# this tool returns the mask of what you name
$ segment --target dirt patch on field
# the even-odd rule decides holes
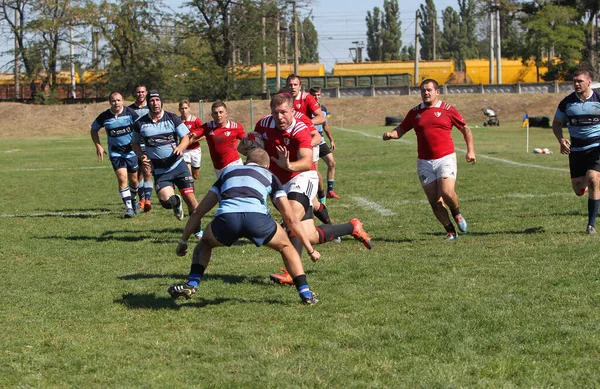
[[[88,134],[91,123],[98,114],[109,107],[108,103],[45,106],[14,103],[0,103],[0,138],[52,137],[56,136]],[[502,122],[520,120],[526,111],[531,116],[548,116],[552,118],[559,102],[566,95],[560,94],[525,94],[521,95],[503,94],[471,95],[445,95],[442,99],[455,106],[462,114],[471,126],[482,125],[486,118],[480,109],[489,105],[494,108],[499,118]],[[331,99],[323,100],[332,114],[333,125],[342,126],[384,124],[385,117],[403,115],[420,102],[420,96],[405,96]],[[231,119],[242,123],[246,128],[253,127],[253,123],[269,112],[268,101],[234,101],[227,103]],[[210,103],[203,104],[204,114],[202,120],[210,120]],[[177,104],[167,103],[165,109],[177,113]],[[192,112],[199,116],[200,108],[198,103],[193,103]]]

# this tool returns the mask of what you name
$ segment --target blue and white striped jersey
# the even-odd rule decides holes
[[[250,163],[246,165],[235,165],[226,167],[223,171],[220,177],[210,189],[219,196],[219,207],[214,216],[226,213],[253,212],[254,213],[269,214],[267,203],[267,196],[274,200],[277,198],[287,196],[278,178],[273,175],[269,170],[255,164]]]
[[[557,119],[567,124],[571,140],[571,151],[580,151],[600,146],[600,95],[594,90],[592,94],[586,101],[581,101],[575,92],[567,96],[560,102],[555,115]]]
[[[174,153],[174,149],[179,143],[179,139],[188,134],[189,131],[187,127],[178,116],[171,112],[163,111],[163,114],[155,124],[149,114],[145,115],[135,122],[133,136],[133,142],[145,144],[146,154],[151,161],[155,174],[163,174],[172,170],[183,162],[183,158]]]
[[[109,157],[129,157],[135,155],[131,147],[132,134],[134,122],[138,119],[138,115],[131,108],[124,107],[121,113],[116,115],[109,109],[100,114],[91,125],[91,129],[97,132],[104,128],[107,134],[108,152]]]

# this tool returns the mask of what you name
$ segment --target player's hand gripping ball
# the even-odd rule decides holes
[[[261,134],[257,132],[251,132],[246,135],[245,142],[245,146],[247,150],[251,150],[257,148],[264,149],[265,146],[264,141]]]

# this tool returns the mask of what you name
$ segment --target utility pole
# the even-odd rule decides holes
[[[432,58],[435,62],[436,58],[436,41],[437,23],[437,19],[436,21],[437,15],[437,10],[436,12],[433,16],[432,21],[432,29],[433,45]]]
[[[502,66],[501,61],[502,63],[501,50],[501,43],[500,20],[500,7],[499,3],[495,0],[496,28],[496,34],[497,40],[496,38],[497,49],[496,53],[497,83],[502,85]]]
[[[294,74],[299,75],[299,49],[298,28],[298,23],[297,6],[296,1],[293,1],[293,6],[294,28]]]
[[[281,80],[280,82],[281,74],[280,65],[281,57],[280,59],[281,43],[281,39],[280,34],[281,36],[280,25],[280,15],[278,10],[276,17],[276,26],[277,36],[276,43],[277,41],[276,54],[276,89],[278,93],[281,88]]]
[[[14,72],[15,94],[15,99],[20,99],[20,91],[19,76],[20,78],[19,69],[19,54],[17,38],[15,33],[14,45],[15,49]],[[15,30],[19,30],[19,23],[18,12],[15,8],[14,20]]]
[[[262,48],[262,52],[263,56],[261,64],[262,89],[262,93],[266,95],[267,91],[267,85],[266,62],[266,18],[264,14],[264,5],[262,1],[261,4],[263,9],[262,24],[262,41],[263,39]]]
[[[70,50],[70,65],[71,87],[71,98],[76,99],[76,90],[75,73],[74,52],[74,48],[72,30],[72,26],[69,26],[69,30]]]
[[[489,29],[490,27],[489,36],[489,74],[490,84],[494,84],[494,45],[494,37],[495,31],[494,33],[495,27],[494,29],[495,24],[494,11],[490,9],[489,20]]]
[[[415,86],[419,84],[419,50],[420,52],[419,45],[419,27],[420,19],[421,15],[419,10],[416,11],[415,28],[415,49],[414,78],[413,82]]]

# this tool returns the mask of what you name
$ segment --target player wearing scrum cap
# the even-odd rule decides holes
[[[134,150],[143,163],[152,165],[156,190],[161,206],[166,209],[171,209],[178,220],[183,220],[183,213],[182,198],[192,212],[198,204],[194,194],[194,180],[183,158],[183,154],[189,143],[188,129],[178,115],[163,110],[163,102],[160,92],[156,90],[150,90],[147,95],[149,113],[141,118],[135,123],[132,144]],[[142,151],[140,145],[142,141],[146,147],[146,155]],[[179,189],[181,196],[175,194],[174,189],[175,184]]]

